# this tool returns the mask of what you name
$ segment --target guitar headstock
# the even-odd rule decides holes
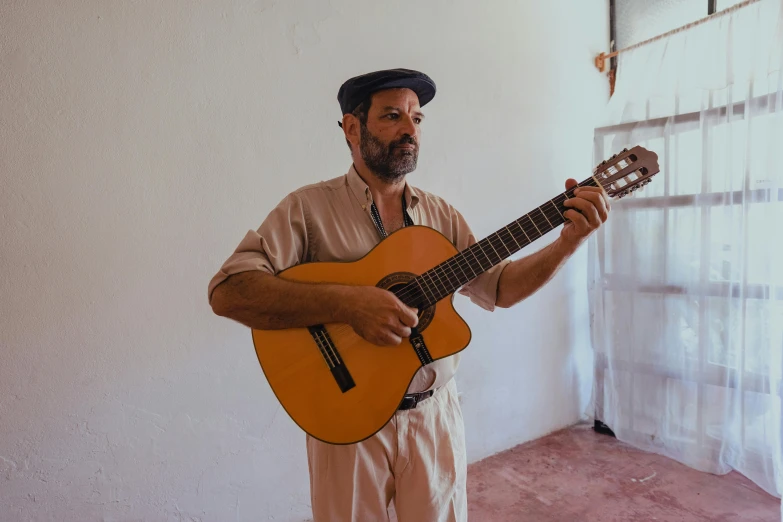
[[[652,177],[660,171],[657,154],[642,147],[636,146],[630,149],[625,149],[621,152],[604,161],[595,168],[593,177],[598,184],[603,187],[610,197],[619,199],[649,183]]]

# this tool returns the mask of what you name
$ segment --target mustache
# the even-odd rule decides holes
[[[418,149],[418,145],[416,141],[413,137],[409,135],[404,135],[401,139],[391,143],[392,148],[404,145],[414,145]]]

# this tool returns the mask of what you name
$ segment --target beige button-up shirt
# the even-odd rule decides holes
[[[371,216],[372,195],[369,188],[352,166],[346,175],[303,187],[286,196],[271,212],[256,231],[249,231],[232,254],[209,283],[208,294],[210,302],[215,288],[232,274],[253,270],[262,270],[274,275],[294,265],[305,262],[350,262],[362,258],[382,240]],[[465,220],[456,209],[439,197],[406,184],[404,195],[408,212],[414,224],[427,226],[444,234],[460,252],[477,241]],[[486,310],[493,311],[496,303],[498,282],[502,271],[510,261],[506,260],[476,278],[458,291]],[[443,386],[454,376],[458,367],[460,355],[456,355],[436,361],[420,369],[409,387],[409,392],[419,392]]]

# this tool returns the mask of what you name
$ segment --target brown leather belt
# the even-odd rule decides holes
[[[428,390],[428,391],[419,393],[405,394],[403,400],[397,410],[407,410],[411,409],[416,408],[419,403],[425,400],[430,397],[434,394],[434,390]]]

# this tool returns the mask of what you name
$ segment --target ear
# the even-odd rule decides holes
[[[351,114],[344,114],[341,126],[344,132],[346,140],[355,146],[359,146],[360,134],[360,122],[357,117]]]

